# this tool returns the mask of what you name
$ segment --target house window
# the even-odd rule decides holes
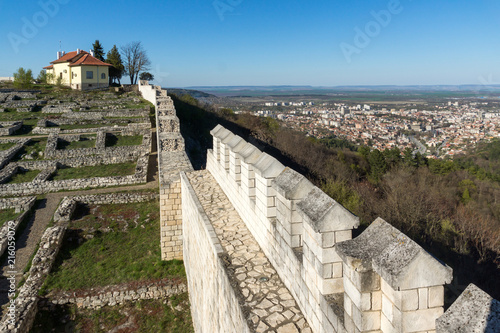
[[[105,73],[102,73],[101,75],[101,79],[105,79],[106,77]]]
[[[93,71],[87,71],[86,74],[86,78],[89,79],[93,79]]]

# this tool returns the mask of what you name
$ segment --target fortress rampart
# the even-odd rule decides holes
[[[208,151],[206,171],[194,172],[186,159],[174,107],[165,92],[141,82],[140,88],[146,98],[153,95],[157,111],[160,174],[160,195],[162,214],[162,253],[164,259],[179,258],[181,254],[185,261],[194,325],[197,332],[446,332],[466,331],[495,332],[500,328],[500,307],[498,302],[472,284],[444,314],[444,286],[452,281],[452,269],[428,253],[412,240],[379,217],[360,235],[352,240],[352,230],[359,226],[359,219],[301,175],[219,125],[211,131],[214,149]],[[253,265],[253,256],[261,258],[260,265]],[[273,293],[277,287],[282,293],[275,297]]]

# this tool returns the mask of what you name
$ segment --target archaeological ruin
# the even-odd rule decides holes
[[[143,98],[154,106],[154,117],[150,118],[149,107],[133,94],[117,99],[113,93],[61,100],[37,98],[38,92],[0,91],[0,111],[10,116],[0,126],[0,209],[12,211],[16,219],[6,221],[0,228],[0,249],[2,254],[13,252],[9,247],[9,236],[18,235],[26,220],[32,221],[32,229],[24,231],[27,252],[17,251],[18,259],[28,271],[14,274],[19,287],[14,298],[3,293],[3,315],[0,332],[28,332],[36,321],[37,312],[44,308],[68,304],[87,309],[96,309],[144,300],[159,300],[188,292],[193,325],[196,332],[273,332],[277,333],[368,332],[439,332],[498,332],[500,328],[500,303],[472,283],[450,307],[445,309],[445,286],[452,282],[452,269],[382,218],[378,218],[358,236],[353,238],[353,230],[360,226],[359,218],[316,187],[305,177],[220,125],[212,129],[213,148],[208,151],[206,170],[194,170],[188,157],[173,101],[161,87],[140,80],[138,89]],[[40,296],[40,291],[54,266],[78,206],[141,203],[159,201],[159,245],[162,261],[183,260],[187,279],[166,279],[71,292],[59,291],[47,297]],[[2,290],[8,290],[8,268],[3,266]],[[17,112],[34,114],[29,122],[18,120]],[[110,174],[99,174],[116,165],[128,172],[118,175],[113,168]],[[156,167],[159,173],[155,179],[151,171]],[[37,200],[44,200],[43,208],[36,205]]]

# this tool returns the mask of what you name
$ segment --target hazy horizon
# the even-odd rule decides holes
[[[309,85],[317,87],[392,85],[482,85],[489,86],[500,84],[500,44],[498,40],[500,5],[499,1],[483,0],[473,2],[462,0],[422,1],[400,0],[371,0],[360,2],[320,1],[314,2],[280,0],[272,2],[260,0],[169,1],[163,2],[148,0],[140,2],[125,0],[119,2],[101,1],[98,8],[71,0],[45,0],[30,2],[0,1],[0,26],[4,36],[0,40],[0,76],[10,76],[20,67],[30,68],[36,76],[41,69],[55,59],[57,51],[89,50],[97,38],[107,53],[115,44],[119,47],[133,41],[141,41],[151,60],[151,71],[155,76],[155,84],[180,87],[201,86],[232,86],[244,84],[248,86],[290,85]],[[76,23],[75,17],[86,17],[83,23]]]

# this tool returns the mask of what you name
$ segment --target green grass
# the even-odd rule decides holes
[[[60,180],[73,179],[86,178],[103,177],[120,176],[133,175],[135,172],[136,162],[131,162],[127,163],[113,164],[107,165],[89,166],[77,168],[68,168],[58,169],[56,174],[53,178],[53,180]]]
[[[62,247],[52,271],[43,286],[40,293],[44,294],[52,290],[72,290],[124,283],[134,281],[174,277],[186,277],[182,261],[175,260],[166,262],[161,260],[160,245],[159,205],[156,200],[147,203],[135,204],[133,209],[140,215],[138,226],[130,225],[127,232],[119,231],[103,232],[96,230],[93,238],[86,241],[79,245],[78,236],[84,232],[78,227],[88,228],[88,220],[82,224],[74,220],[70,226],[69,236]],[[101,211],[102,217],[96,217],[95,223],[101,226],[107,224],[116,225],[111,227],[112,230],[122,230],[116,221],[107,221],[106,211]],[[115,214],[129,214],[127,205],[110,205],[107,209]]]
[[[64,137],[62,137],[62,140],[58,141],[58,149],[72,149],[89,148],[93,148],[95,147],[96,139],[96,135],[90,135],[86,136],[81,136],[81,137],[80,141],[71,141],[73,142],[64,141]]]
[[[15,143],[0,143],[0,151],[5,150],[7,150],[16,145]]]
[[[97,332],[102,333],[111,331],[117,326],[130,323],[125,332],[150,333],[162,332],[181,333],[190,333],[194,332],[188,300],[188,294],[184,293],[164,300],[143,300],[133,303],[111,307],[107,306],[98,310],[80,309],[75,305],[56,306],[51,309],[40,309],[37,314],[32,328],[30,332],[34,333],[57,332]],[[174,309],[177,302],[182,307],[178,310]]]
[[[0,210],[0,226],[2,226],[5,222],[16,219],[21,213],[15,213],[15,210],[13,209],[4,209]]]
[[[106,138],[106,145],[107,147],[111,147],[116,146],[114,147],[123,146],[128,146],[141,145],[142,143],[143,137],[142,135],[132,136],[122,136],[108,135]]]
[[[18,161],[22,160],[24,155],[31,155],[36,159],[42,159],[42,155],[39,154],[44,151],[46,146],[47,140],[46,138],[41,138],[39,139],[32,139],[32,141],[25,145],[21,149],[16,155],[13,160],[14,161]]]
[[[60,129],[63,130],[82,129],[87,129],[104,127],[115,126],[126,126],[129,124],[125,122],[117,122],[119,123],[107,124],[103,124],[105,125],[99,124],[84,124],[64,125],[60,126]]]
[[[122,107],[125,109],[141,109],[149,107],[149,103],[145,101],[146,102],[136,103],[132,103],[126,104]]]
[[[40,173],[40,170],[29,170],[25,171],[18,171],[18,173],[12,176],[8,182],[8,184],[16,184],[30,182]]]
[[[90,207],[83,205],[78,205],[73,215],[74,219],[70,223],[70,229],[87,230],[91,228],[99,230],[103,228],[114,231],[121,231],[131,229],[137,226],[147,223],[151,220],[155,220],[159,219],[159,214],[158,205],[152,202],[147,202],[143,203],[130,203],[126,205],[120,204],[114,204],[95,206]],[[141,194],[147,194],[147,192],[140,191]]]

